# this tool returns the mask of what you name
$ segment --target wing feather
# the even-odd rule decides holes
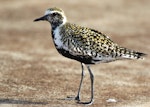
[[[68,30],[63,30],[65,35],[61,38],[64,39],[68,38],[67,39],[66,43],[63,44],[66,44],[68,46],[68,50],[69,50],[71,54],[75,55],[79,55],[93,57],[97,58],[101,56],[102,57],[106,57],[115,54],[114,50],[118,45],[113,42],[109,37],[100,32],[93,29],[88,28],[75,25],[76,24],[66,24],[66,26],[62,29],[66,29]]]

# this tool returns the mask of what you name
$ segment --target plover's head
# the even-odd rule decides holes
[[[64,10],[62,10],[58,8],[54,7],[55,8],[50,8],[45,11],[45,15],[41,17],[34,20],[35,21],[47,21],[51,23],[53,29],[54,29],[59,26],[65,24],[67,20],[66,21],[66,17],[63,11]]]

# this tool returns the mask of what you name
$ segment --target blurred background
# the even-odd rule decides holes
[[[83,106],[75,104],[75,101],[69,101],[61,100],[69,96],[75,96],[77,92],[81,73],[80,63],[63,57],[57,52],[53,44],[51,36],[51,26],[46,22],[41,22],[35,23],[33,20],[43,15],[46,9],[53,7],[58,7],[63,9],[67,17],[69,22],[88,27],[98,30],[109,36],[115,42],[125,47],[149,54],[150,52],[150,44],[149,40],[150,34],[150,0],[81,0],[41,0],[26,0],[22,1],[18,0],[1,0],[0,3],[0,107],[11,105],[19,107],[30,106],[60,106],[70,107]],[[99,64],[92,67],[95,77],[95,98],[94,107],[112,107],[148,107],[150,104],[150,59],[149,55],[143,60],[134,60],[118,61],[106,64]],[[87,101],[90,97],[90,80],[87,71],[82,90],[81,97],[83,101]],[[108,103],[107,100],[111,98],[115,99],[117,103]]]

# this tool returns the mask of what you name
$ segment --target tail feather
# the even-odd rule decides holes
[[[120,48],[121,52],[121,57],[131,59],[143,59],[143,57],[147,55],[147,54],[140,52],[135,51],[127,49],[128,48]]]
[[[139,52],[135,52],[135,53],[137,57],[137,59],[139,59],[144,58],[142,57],[147,55],[147,54]]]

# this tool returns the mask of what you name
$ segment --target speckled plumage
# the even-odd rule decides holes
[[[90,68],[90,64],[94,64],[104,62],[109,62],[121,59],[135,59],[142,58],[140,57],[146,54],[139,52],[138,52],[122,47],[118,45],[109,38],[109,37],[98,31],[93,29],[80,26],[67,22],[67,19],[63,11],[64,10],[62,10],[58,8],[48,8],[50,9],[46,10],[45,14],[43,17],[33,20],[36,21],[41,21],[39,20],[47,21],[51,24],[52,28],[52,35],[55,46],[59,53],[66,57],[76,60],[80,62],[81,62],[82,71],[81,80],[77,96],[74,98],[79,101],[80,101],[80,91],[84,74],[84,68],[83,64],[85,64],[90,74],[91,82],[91,98],[89,102],[81,103],[84,104],[91,104],[93,103],[94,91],[93,87],[94,77]]]
[[[88,64],[92,64],[100,62],[108,62],[120,59],[129,58],[134,59],[139,58],[139,53],[119,46],[115,43],[107,36],[103,34],[102,33],[92,29],[75,25],[76,24],[67,23],[65,24],[59,28],[60,30],[59,32],[61,36],[61,40],[65,49],[64,47],[64,51],[67,51],[65,56],[63,53],[64,57],[68,57],[82,62]],[[63,48],[57,48],[57,44],[56,43],[56,47],[59,51],[62,54]],[[55,34],[53,33],[52,33],[54,38]],[[81,59],[79,58],[80,56],[81,58]],[[77,55],[77,59],[76,57]],[[69,54],[71,55],[68,55]],[[71,56],[73,57],[70,57]]]

